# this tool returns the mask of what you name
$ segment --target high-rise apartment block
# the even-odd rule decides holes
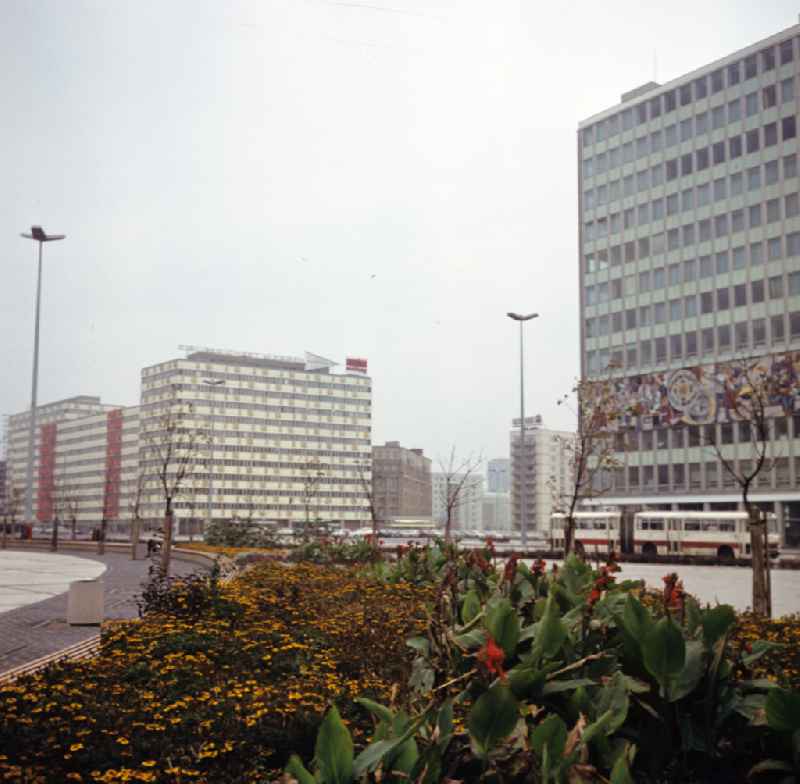
[[[377,519],[383,523],[400,517],[427,518],[432,517],[432,495],[431,460],[423,455],[423,449],[408,449],[401,447],[399,441],[388,441],[384,446],[372,446],[372,483],[373,499]]]
[[[566,447],[574,436],[571,432],[545,429],[541,415],[525,417],[524,442],[520,437],[520,418],[513,419],[510,437],[511,469],[511,510],[513,531],[521,531],[522,509],[522,493],[524,492],[526,531],[547,530],[554,505],[568,490],[572,473],[571,454]]]
[[[339,375],[330,372],[335,363],[310,354],[302,358],[187,348],[188,355],[143,369],[141,379],[141,429],[142,471],[146,488],[142,516],[157,519],[164,514],[164,494],[158,489],[157,454],[165,420],[172,412],[181,417],[181,426],[201,435],[202,446],[192,471],[174,505],[177,519],[207,519],[211,486],[211,519],[249,518],[287,525],[321,522],[354,527],[370,522],[369,507],[364,481],[371,482],[371,381],[360,365]]]
[[[511,485],[511,461],[507,458],[497,458],[488,461],[487,468],[487,491],[493,493],[509,493]]]
[[[800,24],[663,85],[651,83],[622,96],[622,103],[579,123],[581,368],[584,379],[610,378],[620,413],[619,468],[611,473],[611,489],[602,502],[626,505],[736,503],[738,489],[710,446],[719,443],[727,460],[749,460],[748,429],[734,414],[736,396],[747,393],[729,369],[731,361],[760,357],[765,370],[780,381],[781,390],[770,403],[773,465],[758,478],[753,499],[774,505],[779,517],[800,516],[800,411],[798,407],[800,360],[800,205],[798,170],[798,80]]]

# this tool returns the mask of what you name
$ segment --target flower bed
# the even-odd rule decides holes
[[[0,781],[215,781],[234,782],[258,780],[283,765],[290,750],[310,752],[322,714],[331,703],[337,703],[358,739],[369,724],[363,711],[354,707],[353,698],[364,694],[387,701],[394,683],[407,683],[409,658],[404,639],[424,628],[424,603],[430,589],[401,585],[381,585],[346,570],[265,563],[223,587],[206,579],[149,595],[150,610],[141,621],[117,624],[105,631],[101,655],[90,661],[64,663],[0,688]]]

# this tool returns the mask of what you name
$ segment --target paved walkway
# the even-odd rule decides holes
[[[147,578],[150,560],[131,561],[128,553],[108,552],[102,556],[90,552],[66,555],[6,550],[0,563],[0,595],[6,582],[18,586],[20,566],[29,569],[28,582],[33,591],[36,582],[47,584],[47,591],[53,588],[60,563],[69,574],[64,574],[63,593],[0,613],[0,673],[89,638],[98,633],[98,627],[72,627],[66,624],[67,592],[69,580],[101,575],[105,586],[105,618],[109,620],[139,617],[135,597],[141,594],[143,581]],[[186,574],[204,567],[174,559],[171,572],[176,575]],[[76,578],[70,575],[82,570],[83,574]],[[3,573],[12,579],[2,579]]]

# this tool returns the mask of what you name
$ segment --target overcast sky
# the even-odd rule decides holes
[[[436,458],[450,449],[507,457],[509,420],[519,411],[518,333],[505,311],[539,311],[542,318],[527,325],[526,409],[552,427],[570,428],[570,415],[554,403],[578,374],[576,123],[618,101],[620,94],[654,78],[667,81],[796,23],[798,6],[790,1],[543,3],[522,0],[227,0],[218,2],[2,0],[0,32],[0,349],[3,358],[0,413],[16,413],[30,405],[36,246],[18,235],[36,222],[68,238],[45,248],[39,402],[80,394],[98,394],[108,403],[137,404],[140,368],[181,355],[179,343],[294,356],[308,350],[344,363],[345,356],[367,357],[374,390],[374,443],[397,439]]]

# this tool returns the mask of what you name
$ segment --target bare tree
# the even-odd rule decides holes
[[[7,484],[7,489],[3,519],[2,532],[0,539],[0,549],[7,549],[7,544],[8,534],[13,532],[13,528],[17,518],[21,513],[24,495],[24,490],[17,486],[16,487],[10,479]]]
[[[177,390],[173,384],[171,397],[165,404],[161,413],[154,420],[151,426],[142,430],[144,467],[146,477],[152,468],[154,479],[159,488],[164,501],[163,537],[161,559],[161,566],[163,574],[169,574],[174,526],[174,504],[198,466],[202,449],[208,442],[208,435],[192,421],[193,406],[178,399]]]
[[[141,524],[142,520],[141,515],[142,501],[145,489],[146,481],[144,473],[140,470],[135,479],[129,481],[128,509],[131,520],[131,560],[136,560],[138,556],[138,546],[141,533]]]
[[[311,457],[301,468],[302,472],[302,499],[305,515],[305,529],[303,535],[305,539],[310,535],[312,527],[311,513],[314,506],[319,506],[316,502],[320,486],[326,476],[325,466],[320,461],[318,457]],[[315,519],[315,524],[319,523],[319,519]]]
[[[615,444],[615,435],[619,414],[615,396],[609,380],[585,380],[578,381],[571,392],[556,402],[571,409],[576,418],[576,432],[569,436],[554,436],[554,439],[565,452],[570,471],[566,493],[562,488],[556,478],[551,476],[548,481],[553,500],[553,510],[565,515],[564,550],[566,556],[574,549],[575,516],[581,501],[600,496],[610,490],[610,483],[606,481],[609,472],[620,465],[614,453],[619,444]]]
[[[453,446],[446,462],[440,458],[438,462],[443,480],[440,492],[440,501],[444,511],[445,540],[450,542],[452,535],[452,526],[459,509],[468,503],[468,493],[477,478],[476,473],[482,463],[483,459],[481,455],[475,456],[471,454],[462,459],[457,457],[456,450]]]
[[[740,433],[739,444],[746,444],[747,457],[737,460],[729,456],[707,428],[707,434],[716,457],[740,489],[743,506],[748,516],[752,562],[752,604],[754,614],[770,618],[772,608],[767,519],[750,498],[750,492],[763,470],[771,471],[774,458],[768,456],[770,441],[770,420],[775,414],[773,401],[780,399],[780,377],[758,359],[741,359],[717,368],[717,381],[732,419],[738,421]],[[781,408],[780,414],[786,414]]]
[[[374,483],[375,481],[374,470],[368,479],[367,476],[364,463],[357,463],[356,472],[364,495],[368,502],[370,517],[372,525],[372,532],[375,542],[377,542],[380,528],[380,515],[376,501],[376,496]]]
[[[70,523],[71,539],[74,540],[77,538],[77,521],[80,504],[80,498],[77,487],[63,472],[57,483],[55,489],[54,506],[55,518],[65,521]]]

